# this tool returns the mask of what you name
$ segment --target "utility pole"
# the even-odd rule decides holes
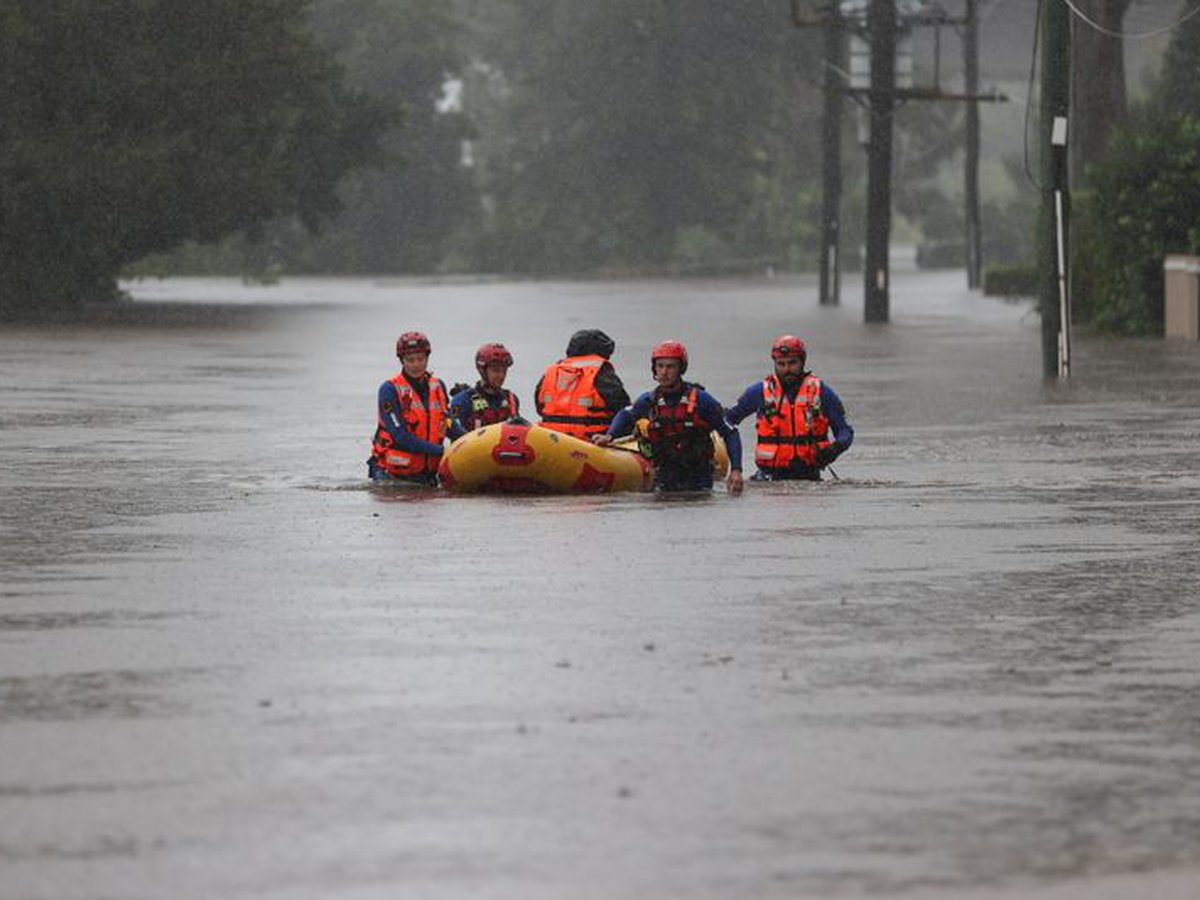
[[[891,175],[893,140],[893,124],[896,87],[895,83],[897,20],[895,0],[871,0],[867,17],[870,52],[868,179],[866,253],[865,267],[864,322],[889,322],[889,247],[891,216]]]
[[[821,305],[838,305],[840,300],[840,227],[842,184],[841,143],[844,77],[845,33],[841,24],[840,0],[829,0],[824,17],[830,23],[823,28],[824,45],[823,88],[823,141],[822,164],[823,173],[821,247],[819,301]]]
[[[963,44],[964,52],[964,87],[967,97],[965,115],[965,162],[964,183],[967,281],[970,289],[979,288],[981,280],[982,246],[979,184],[980,135],[979,102],[977,98],[979,91],[979,70],[977,0],[966,0],[966,19]]]
[[[865,322],[889,322],[891,187],[894,111],[897,103],[909,101],[969,101],[968,132],[974,134],[967,151],[968,226],[974,237],[967,242],[973,263],[968,265],[969,286],[977,286],[981,259],[978,192],[979,132],[977,102],[1004,102],[1007,98],[994,90],[985,95],[978,93],[977,0],[967,0],[969,14],[960,20],[947,16],[943,10],[907,14],[902,24],[905,31],[917,26],[968,25],[973,46],[967,54],[968,83],[962,93],[945,92],[936,82],[932,87],[898,86],[896,55],[901,29],[895,0],[871,0],[848,14],[840,0],[825,0],[817,17],[802,13],[802,0],[790,0],[793,24],[799,28],[826,28],[824,57],[823,184],[820,304],[836,305],[839,301],[839,265],[841,178],[841,94],[847,95],[868,109],[868,180],[864,308]],[[869,78],[857,83],[855,53],[852,47],[848,85],[839,85],[844,72],[845,36],[849,32],[865,38],[869,46]]]
[[[1042,5],[1040,28],[1042,36],[1039,123],[1042,198],[1038,234],[1039,299],[1042,322],[1043,373],[1045,377],[1068,377],[1070,367],[1069,226],[1070,216],[1067,145],[1070,69],[1070,9],[1062,2],[1047,2]]]

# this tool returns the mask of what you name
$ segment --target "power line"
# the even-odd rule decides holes
[[[1083,22],[1098,32],[1107,36],[1121,39],[1138,40],[1156,37],[1169,32],[1183,24],[1200,13],[1200,4],[1188,11],[1172,24],[1145,32],[1134,33],[1112,30],[1090,18],[1076,6],[1074,0],[1062,0],[1074,15]]]

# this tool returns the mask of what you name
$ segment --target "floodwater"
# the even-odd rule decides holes
[[[812,281],[549,283],[294,280],[266,289],[213,280],[135,283],[136,310],[100,324],[0,330],[0,897],[10,898],[659,898],[1200,896],[1200,457],[1200,348],[1158,341],[1078,342],[1075,379],[1063,386],[1042,383],[1037,319],[1027,309],[966,292],[962,273],[896,273],[890,326],[863,326],[859,300],[820,309]],[[363,479],[377,384],[393,372],[395,334],[415,326],[431,334],[434,370],[449,382],[468,379],[474,346],[498,338],[516,353],[510,383],[529,406],[533,382],[577,327],[603,327],[619,342],[615,361],[631,390],[649,387],[648,347],[667,336],[689,343],[692,375],[726,403],[765,372],[770,338],[791,330],[809,340],[811,366],[841,393],[859,435],[833,482],[748,486],[744,495],[682,500],[640,495],[565,498],[471,497],[368,487]]]

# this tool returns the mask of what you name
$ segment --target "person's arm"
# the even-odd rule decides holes
[[[728,423],[726,413],[717,399],[703,390],[697,398],[697,409],[703,419],[712,424],[714,429],[724,439],[730,466],[727,487],[730,493],[740,493],[743,487],[742,468],[742,446],[739,431]]]
[[[822,412],[829,422],[831,442],[816,449],[815,465],[817,469],[824,469],[835,461],[848,449],[854,438],[853,428],[846,419],[843,404],[832,388],[822,382],[820,398]]]
[[[456,440],[468,432],[467,424],[470,420],[470,390],[465,390],[455,394],[449,405],[447,425],[447,432],[451,440]]]
[[[821,392],[821,399],[822,409],[830,424],[830,429],[833,441],[825,451],[832,451],[832,457],[823,465],[827,465],[848,449],[852,444],[854,437],[854,432],[853,428],[846,418],[844,407],[840,398],[832,388],[822,381]]]
[[[620,410],[630,405],[630,398],[621,380],[610,363],[604,363],[597,374],[595,381],[596,390],[604,400],[608,409],[615,410]]]
[[[535,404],[535,409],[539,417],[542,415],[543,405],[541,397],[541,393],[544,379],[544,375],[538,379],[534,392]]]
[[[631,405],[620,410],[613,419],[606,432],[592,436],[592,442],[603,445],[610,443],[615,439],[632,433],[638,419],[648,417],[650,413],[649,394],[643,394]]]
[[[739,431],[729,424],[725,412],[718,400],[703,390],[699,395],[697,402],[697,409],[703,419],[712,424],[715,431],[724,439],[729,458],[731,470],[742,470],[742,447]]]
[[[378,398],[379,417],[385,429],[392,438],[395,448],[404,451],[434,455],[442,455],[442,446],[425,440],[415,435],[409,430],[402,417],[399,397],[394,385],[390,382],[384,382],[379,389]]]
[[[756,413],[761,409],[763,400],[762,382],[758,381],[747,387],[734,406],[725,411],[725,419],[730,425],[735,426],[749,416]]]

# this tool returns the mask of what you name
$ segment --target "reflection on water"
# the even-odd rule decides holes
[[[107,610],[100,612],[34,612],[0,615],[0,632],[17,631],[35,631],[80,628],[99,628],[107,626],[115,626],[124,627],[141,622],[154,624],[171,617],[176,614],[165,612],[153,612],[147,613],[129,610]]]
[[[1200,573],[1199,349],[1160,342],[1079,342],[1072,383],[1042,383],[1036,318],[961,290],[961,273],[898,275],[892,326],[864,329],[859,309],[818,307],[811,283],[438,284],[300,281],[269,290],[209,280],[144,284],[157,308],[60,330],[0,328],[0,721],[0,852],[18,896],[70,896],[87,860],[87,884],[105,896],[392,896],[399,885],[415,896],[570,896],[693,897],[909,894],[993,885],[1021,892],[1056,879],[1197,864],[1200,820],[1200,618],[1192,598]],[[769,339],[786,330],[805,335],[814,369],[840,392],[859,435],[833,481],[747,485],[744,496],[463,497],[363,479],[377,383],[392,372],[394,331],[420,324],[434,339],[433,367],[447,381],[469,380],[474,347],[502,338],[518,358],[508,382],[523,398],[572,330],[595,322],[618,339],[615,362],[631,390],[649,387],[644,358],[660,333],[688,341],[694,375],[729,401],[765,372]]]
[[[369,491],[372,499],[378,501],[388,503],[420,503],[451,499],[448,494],[435,488],[425,486],[400,483],[394,484],[369,482],[365,481],[360,483],[360,488]]]
[[[164,688],[176,683],[189,673],[178,671],[152,671],[109,670],[101,672],[85,672],[0,679],[0,723],[27,720],[71,720],[101,717],[121,718],[166,717],[178,711],[178,704],[168,701],[164,695]]]

